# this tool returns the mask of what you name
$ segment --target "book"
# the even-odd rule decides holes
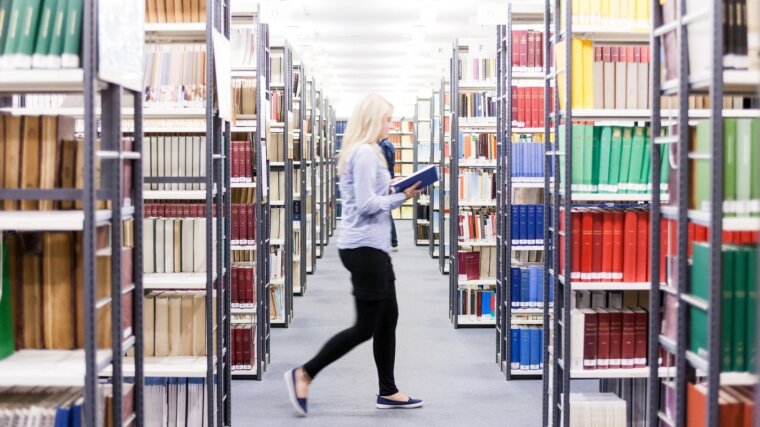
[[[419,170],[413,174],[401,180],[396,182],[391,186],[394,193],[399,193],[419,182],[420,182],[420,188],[426,187],[438,181],[438,173],[436,165],[430,165]]]
[[[145,23],[160,23],[171,22],[182,23],[205,22],[206,18],[205,2],[202,0],[150,0],[146,2],[145,13]]]

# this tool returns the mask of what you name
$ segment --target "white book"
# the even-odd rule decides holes
[[[203,411],[205,399],[204,398],[205,386],[203,378],[188,378],[187,393],[187,427],[201,427],[205,424]]]
[[[168,159],[166,147],[167,137],[156,137],[155,157],[156,169],[156,175],[159,177],[165,177],[169,175],[165,172],[168,170],[167,165],[167,161]],[[166,189],[166,184],[157,184],[158,190],[162,190]]]
[[[207,162],[206,153],[206,146],[207,142],[205,136],[200,136],[200,149],[199,153],[200,157],[200,164],[199,177],[206,177],[206,160]],[[200,190],[206,190],[206,184],[201,182],[200,186]]]
[[[164,222],[164,247],[163,245],[164,253],[164,271],[167,273],[171,273],[175,271],[174,268],[174,219],[165,219]]]
[[[180,176],[179,168],[180,162],[180,144],[179,137],[173,136],[171,139],[171,152],[169,153],[170,159],[170,176],[175,178]],[[171,183],[171,189],[175,191],[180,190],[180,184],[176,183]]]
[[[187,378],[179,378],[177,388],[177,401],[176,418],[179,426],[185,426],[187,422],[187,389],[188,387],[187,382]]]
[[[155,219],[154,230],[154,239],[155,273],[162,273],[166,272],[165,265],[165,233],[166,219]]]
[[[147,137],[143,139],[142,152],[142,169],[143,177],[152,177],[151,170],[151,138]],[[151,184],[143,183],[143,190],[151,190]]]
[[[192,176],[197,178],[201,176],[201,167],[200,163],[201,149],[201,136],[193,136],[191,144],[192,144],[190,157],[191,161],[192,169]],[[191,186],[193,190],[201,190],[201,183],[195,183]]]
[[[185,177],[190,175],[186,171],[186,164],[187,166],[186,157],[187,153],[186,146],[187,148],[186,142],[188,137],[183,136],[181,137],[177,137],[178,141],[178,157],[177,161],[178,165],[178,177]],[[188,190],[188,184],[183,183],[179,185],[179,190]]]
[[[143,254],[144,262],[144,273],[155,273],[155,225],[156,219],[147,218],[143,220],[143,246],[144,256]]]
[[[197,273],[206,272],[206,218],[196,218],[194,221],[193,244],[194,244],[193,257],[193,266],[194,264],[193,272]]]
[[[177,421],[177,396],[178,398],[177,390],[177,386],[178,378],[169,378],[169,382],[168,386],[167,395],[168,400],[167,409],[168,426],[178,426]]]
[[[182,260],[181,271],[184,273],[190,273],[194,271],[194,260],[193,256],[194,252],[194,224],[195,220],[191,218],[186,218],[181,220],[182,235],[181,244]]]
[[[585,323],[585,314],[580,310],[574,309],[570,313],[570,327],[571,335],[570,339],[571,345],[571,354],[570,369],[584,369],[583,362],[584,339]],[[567,361],[565,361],[565,365],[567,368]]]

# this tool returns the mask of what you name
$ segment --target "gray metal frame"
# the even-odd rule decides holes
[[[299,122],[298,141],[299,151],[297,155],[297,163],[295,165],[299,174],[300,192],[300,196],[297,202],[300,206],[299,232],[301,252],[299,256],[300,261],[299,266],[300,266],[301,288],[300,292],[293,292],[297,296],[303,296],[306,292],[307,288],[306,267],[306,212],[305,208],[307,196],[306,170],[308,170],[304,152],[306,144],[305,139],[305,132],[303,124],[305,116],[305,92],[304,88],[305,84],[304,69],[303,64],[293,68],[293,72],[299,75],[299,83],[301,90],[299,105],[299,116],[295,119]],[[294,95],[293,90],[290,91]]]
[[[415,108],[414,119],[415,126],[414,127],[413,165],[414,172],[418,170],[420,166],[419,151],[419,123],[422,122],[432,123],[432,114],[428,120],[419,120],[419,110],[422,102],[432,103],[432,98],[418,97]],[[414,241],[416,246],[430,245],[430,243],[433,239],[430,212],[428,215],[428,243],[421,243],[417,236],[418,224],[419,219],[418,214],[418,206],[420,206],[419,196],[415,196],[413,199],[413,221]],[[428,188],[425,192],[428,196],[428,209],[431,205],[431,201],[430,194],[432,190]],[[430,150],[432,153],[432,137],[428,142],[431,146]]]
[[[459,328],[459,310],[460,304],[458,280],[458,254],[459,250],[458,235],[458,223],[457,218],[459,210],[458,189],[458,182],[457,175],[459,168],[458,132],[459,126],[459,61],[460,47],[457,39],[453,44],[450,72],[451,115],[450,178],[450,219],[449,223],[450,231],[449,278],[450,286],[450,314],[452,322],[455,328]]]
[[[550,136],[553,130],[557,136],[559,121],[554,118],[553,124],[548,114],[551,111],[559,112],[559,100],[557,96],[554,97],[554,105],[551,105],[551,97],[545,96],[551,89],[552,60],[550,47],[552,31],[552,4],[547,0],[544,11],[544,109],[545,113],[544,128],[545,143],[544,169],[545,173],[544,186],[544,269],[543,288],[544,292],[543,311],[543,321],[544,345],[542,350],[544,356],[542,398],[542,410],[543,426],[553,425],[552,413],[549,403],[549,382],[554,381],[555,377],[550,377],[550,366],[557,366],[557,360],[553,357],[550,364],[549,342],[552,338],[550,324],[552,320],[550,316],[550,282],[549,269],[559,271],[558,252],[554,250],[555,244],[554,234],[549,231],[558,221],[559,210],[553,210],[550,187],[553,178],[554,192],[559,194],[559,179],[553,176],[559,169],[559,156],[549,154],[553,149]],[[557,301],[557,288],[555,284],[553,301]],[[553,317],[557,318],[556,310]],[[559,146],[555,142],[554,146]]]
[[[439,229],[439,269],[442,274],[449,274],[446,269],[446,264],[449,260],[446,254],[446,232],[445,234],[446,220],[445,205],[446,193],[450,190],[443,171],[448,167],[450,171],[450,165],[447,166],[447,160],[445,156],[445,148],[446,140],[445,129],[446,107],[445,96],[446,84],[445,79],[442,79],[440,89],[440,108],[439,137],[439,147],[441,155],[439,161],[440,168],[442,175],[440,182],[439,193],[439,210],[440,214]],[[451,310],[453,301],[450,292],[449,305],[449,315],[451,318]]]
[[[256,314],[257,324],[257,379],[261,379],[270,361],[271,349],[271,326],[269,292],[270,287],[271,267],[269,261],[271,226],[271,209],[269,194],[264,198],[263,188],[256,192],[256,242],[257,246],[256,261],[257,310]],[[266,100],[270,99],[271,94],[270,89],[271,76],[270,59],[271,54],[269,32],[269,26],[260,22],[260,14],[257,14],[257,72],[256,76],[257,87],[264,90],[257,90],[256,109],[258,118],[265,118],[264,109]],[[266,147],[266,135],[264,131],[266,123],[258,119],[255,134],[255,141],[257,157],[256,174],[257,182],[263,184],[263,176],[266,175],[268,183],[270,174],[269,161],[262,151],[262,147]]]
[[[316,144],[318,136],[316,112],[318,107],[317,100],[316,82],[312,79],[310,85],[309,95],[310,123],[311,131],[309,140],[310,162],[311,166],[310,170],[311,206],[311,241],[307,243],[311,246],[311,260],[312,270],[308,273],[315,274],[317,263],[317,236],[316,232],[319,219],[317,213],[317,192],[316,181],[318,165],[317,158]]]
[[[429,253],[432,258],[439,258],[435,254],[435,247],[438,245],[436,237],[436,230],[434,230],[433,219],[433,215],[436,208],[433,197],[433,195],[437,190],[440,196],[440,180],[429,190],[430,226]],[[435,132],[434,125],[436,116],[435,111],[436,107],[435,102],[435,90],[430,99],[430,143],[431,145],[429,163],[431,164],[435,164]],[[439,164],[439,175],[442,175],[442,171]],[[441,119],[439,114],[439,120]]]
[[[503,80],[511,80],[511,73],[507,71],[505,60],[511,47],[511,4],[507,4],[507,25],[497,25],[497,56],[496,60],[497,72],[497,121],[496,208],[497,234],[496,238],[497,264],[496,309],[495,329],[496,343],[496,362],[509,381],[511,374],[511,368],[509,364],[511,357],[511,337],[508,328],[510,310],[511,292],[509,268],[511,257],[511,232],[508,228],[511,221],[505,221],[506,214],[505,205],[511,198],[511,184],[511,178],[508,173],[511,156],[505,149],[509,145],[511,132],[511,120],[507,120],[507,114],[505,109],[510,101],[507,88],[512,86]],[[505,44],[506,40],[510,40],[509,49]],[[509,56],[511,64],[511,52]],[[509,254],[510,260],[506,259]]]

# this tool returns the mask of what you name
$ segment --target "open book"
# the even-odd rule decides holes
[[[438,175],[436,165],[430,165],[403,179],[391,185],[391,189],[393,193],[399,193],[412,186],[418,181],[421,183],[420,188],[421,189],[430,185],[437,181],[438,181]]]

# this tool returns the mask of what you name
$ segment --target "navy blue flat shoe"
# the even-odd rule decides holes
[[[284,373],[284,377],[288,392],[290,402],[297,414],[301,416],[306,416],[308,412],[307,405],[307,398],[298,398],[296,392],[296,372],[298,368],[294,368]]]
[[[423,402],[421,399],[417,399],[409,398],[408,401],[398,401],[387,399],[381,396],[378,396],[376,406],[380,409],[407,409],[418,408],[423,406]]]

